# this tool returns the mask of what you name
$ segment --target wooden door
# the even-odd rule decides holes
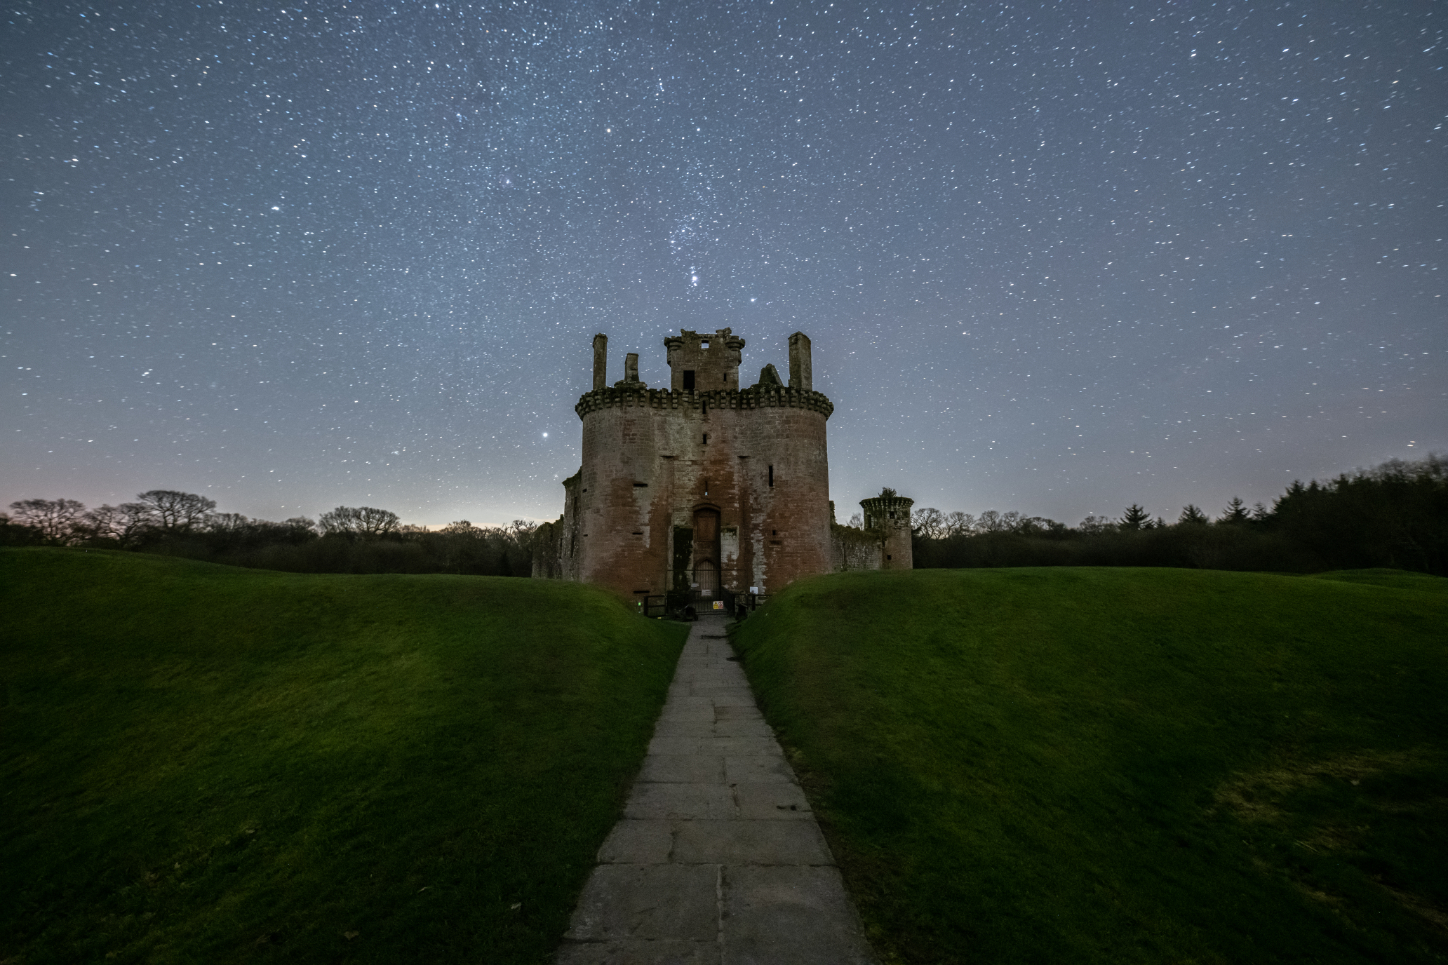
[[[720,537],[719,514],[716,510],[705,509],[696,512],[694,522],[694,580],[700,597],[718,599],[720,583],[719,575]]]

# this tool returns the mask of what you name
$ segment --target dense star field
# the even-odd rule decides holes
[[[1445,335],[1445,7],[1426,3],[1040,3],[610,2],[499,3],[11,0],[0,27],[0,255],[0,504],[29,496],[118,502],[154,486],[205,493],[226,510],[279,519],[347,504],[384,506],[416,524],[556,517],[580,452],[574,401],[587,387],[592,333],[610,335],[610,380],[621,378],[623,352],[638,351],[644,381],[666,381],[662,339],[670,330],[730,327],[745,337],[745,383],[768,361],[783,368],[790,331],[813,338],[815,386],[831,396],[832,494],[843,512],[884,484],[946,510],[1018,509],[1071,522],[1138,502],[1169,519],[1188,501],[1214,512],[1232,495],[1268,501],[1291,481],[1448,447],[1448,339]]]

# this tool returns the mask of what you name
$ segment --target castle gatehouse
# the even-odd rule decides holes
[[[739,373],[745,341],[727,328],[709,334],[685,330],[664,340],[670,372],[668,388],[651,388],[638,378],[638,355],[626,355],[623,380],[607,383],[607,336],[594,336],[592,388],[574,406],[582,422],[582,467],[566,481],[563,517],[538,529],[533,576],[599,583],[632,598],[673,593],[706,600],[728,593],[773,593],[801,577],[843,569],[910,568],[909,499],[894,496],[889,505],[866,505],[866,531],[835,525],[829,494],[826,424],[835,406],[813,387],[810,339],[799,331],[789,337],[787,384],[772,363],[764,366],[755,384],[740,389]]]

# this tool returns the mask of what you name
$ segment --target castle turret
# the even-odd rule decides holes
[[[886,487],[879,496],[860,501],[863,510],[865,529],[880,533],[883,544],[883,555],[881,561],[881,569],[913,569],[913,555],[911,539],[911,510],[913,499],[900,496]]]
[[[671,373],[671,390],[677,392],[738,390],[738,371],[745,340],[731,334],[731,328],[725,328],[713,333],[698,333],[682,329],[680,335],[668,337],[664,341]]]

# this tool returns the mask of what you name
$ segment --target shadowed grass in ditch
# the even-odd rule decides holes
[[[642,756],[685,635],[684,628],[638,619],[620,602],[592,588],[551,582],[451,576],[307,576],[238,569],[132,554],[54,550],[6,550],[0,557],[0,957],[27,962],[537,962],[550,954]]]
[[[1370,570],[1315,578],[1185,570],[1056,568],[843,574],[797,583],[738,628],[733,637],[766,714],[791,753],[875,942],[889,960],[915,962],[1443,962],[1448,955],[1448,580]]]

